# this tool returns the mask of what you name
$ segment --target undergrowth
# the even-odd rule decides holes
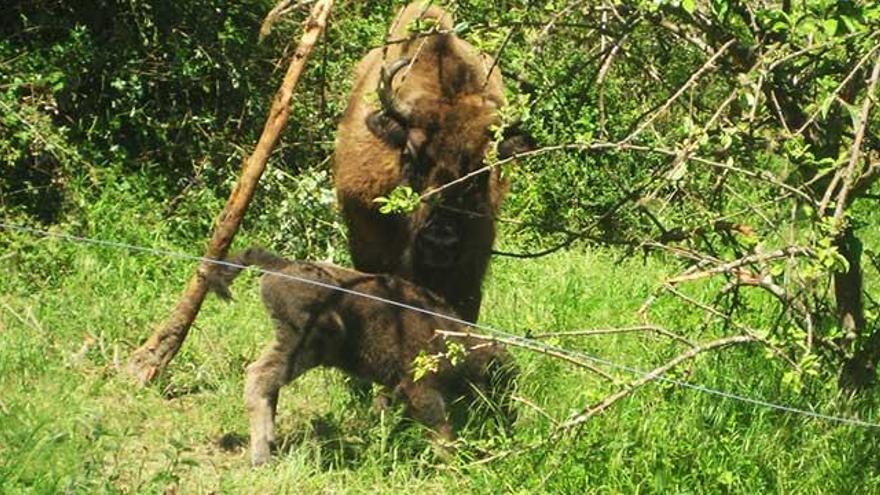
[[[120,371],[128,354],[170,309],[193,265],[189,261],[6,232],[0,246],[0,477],[0,492],[159,493],[174,489],[181,493],[389,493],[430,491],[438,493],[878,493],[879,440],[874,429],[843,425],[775,411],[660,383],[650,384],[570,434],[552,438],[556,423],[615,389],[600,377],[545,356],[514,349],[522,371],[517,390],[519,416],[510,436],[501,436],[471,423],[462,434],[463,446],[449,463],[436,460],[421,428],[404,418],[399,408],[381,414],[351,395],[342,375],[329,371],[313,371],[283,391],[279,411],[280,445],[270,466],[251,471],[247,459],[246,416],[241,398],[243,370],[271,336],[271,325],[259,302],[254,275],[241,278],[234,287],[236,302],[225,305],[209,297],[180,355],[157,385],[142,389],[131,384]],[[482,323],[520,335],[637,323],[636,310],[673,266],[608,250],[581,249],[533,260],[495,259],[485,289]],[[744,346],[705,355],[675,371],[674,377],[714,388],[832,414],[872,419],[873,399],[846,400],[823,386],[806,387],[798,393],[782,385],[785,368],[758,346]],[[60,225],[60,231],[199,255],[204,230],[181,235],[179,225],[166,221],[161,207],[131,187],[107,187],[105,183],[74,218]],[[681,345],[650,335],[636,334],[548,339],[552,343],[647,371],[682,350]],[[725,329],[701,324],[703,315],[660,301],[652,318],[698,342],[720,336]],[[246,225],[236,246],[262,243],[292,254],[298,250]],[[772,316],[755,300],[756,325]],[[635,377],[617,371],[623,382]]]

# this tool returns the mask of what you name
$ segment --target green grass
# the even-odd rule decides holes
[[[243,370],[271,336],[271,326],[259,303],[254,276],[245,276],[233,287],[238,300],[227,306],[210,297],[182,351],[160,383],[144,389],[134,386],[119,372],[129,352],[171,308],[192,266],[188,262],[13,234],[0,252],[0,469],[0,493],[116,492],[159,493],[176,486],[180,493],[274,493],[403,493],[880,493],[880,442],[876,430],[840,425],[773,411],[662,384],[650,384],[581,428],[575,435],[544,443],[555,422],[615,389],[599,377],[548,357],[515,349],[522,372],[517,394],[533,405],[521,404],[513,436],[506,438],[483,433],[474,424],[462,434],[468,445],[449,463],[437,463],[419,427],[406,421],[398,410],[383,415],[351,397],[341,374],[315,370],[283,391],[279,411],[280,450],[271,465],[253,471],[248,466],[245,411],[241,399]],[[517,333],[636,324],[636,310],[671,266],[635,258],[617,264],[619,252],[564,252],[537,260],[496,259],[487,282],[482,322]],[[841,415],[874,417],[870,398],[848,403],[817,387],[800,396],[779,386],[783,368],[757,347],[739,347],[700,357],[675,376],[708,386]],[[681,350],[681,346],[647,335],[555,339],[550,342],[648,370]],[[197,245],[176,245],[147,205],[120,203],[92,235],[197,254]],[[653,311],[654,319],[699,341],[717,336],[715,328],[696,335],[702,315],[661,300]],[[756,301],[756,319],[761,319],[761,301]],[[252,240],[245,231],[241,246]]]

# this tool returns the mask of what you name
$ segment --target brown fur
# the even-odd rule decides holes
[[[436,329],[463,332],[467,327],[441,318],[374,300],[266,273],[261,280],[262,298],[276,326],[276,338],[259,359],[247,368],[245,399],[250,418],[252,464],[258,465],[268,460],[270,444],[274,439],[274,418],[280,388],[311,368],[325,366],[337,368],[358,379],[380,384],[402,396],[412,417],[432,428],[441,438],[452,439],[453,432],[447,417],[447,403],[461,396],[474,396],[474,388],[481,395],[495,399],[509,415],[507,395],[516,371],[510,357],[502,346],[480,344],[474,339],[443,338],[435,333]],[[427,290],[396,277],[367,274],[330,265],[286,260],[259,248],[252,248],[229,258],[230,262],[243,266],[257,265],[265,269],[356,291],[445,314],[455,315],[442,300]],[[413,361],[421,353],[432,355],[446,352],[447,341],[455,341],[471,349],[455,367],[444,357],[437,371],[429,373],[417,381],[413,381]],[[222,297],[229,298],[228,286],[242,269],[224,266],[208,277],[209,288]]]
[[[390,43],[383,58],[383,48],[372,49],[356,66],[350,103],[338,129],[334,170],[337,195],[349,232],[349,244],[355,268],[366,272],[397,274],[439,293],[466,320],[475,321],[479,313],[482,280],[487,267],[495,235],[494,220],[508,187],[498,168],[442,193],[439,201],[444,207],[424,203],[410,216],[379,214],[375,198],[388,195],[397,185],[406,184],[423,193],[480,168],[491,139],[489,127],[499,122],[498,109],[505,104],[500,68],[496,67],[486,80],[492,60],[452,33],[423,36],[401,43]],[[375,96],[382,68],[404,57],[414,60],[408,71],[405,67],[393,79],[394,99],[408,115],[404,128],[389,119],[380,120],[388,128],[386,133],[369,128],[366,122],[380,111]],[[418,18],[434,20],[440,29],[449,30],[453,24],[451,16],[438,7],[415,2],[402,9],[392,25],[389,40],[408,39],[411,22]],[[521,152],[523,146],[499,145],[499,152]],[[525,143],[514,139],[509,143]]]

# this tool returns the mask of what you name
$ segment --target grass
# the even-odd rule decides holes
[[[234,287],[238,301],[228,305],[209,298],[183,350],[157,385],[137,388],[118,372],[128,353],[172,306],[191,268],[189,262],[11,234],[0,254],[0,470],[0,493],[166,493],[269,493],[295,490],[300,493],[787,493],[880,493],[880,441],[876,430],[841,425],[773,411],[662,384],[650,384],[576,432],[557,441],[545,441],[555,422],[613,390],[604,380],[551,358],[514,350],[523,372],[516,395],[525,398],[512,437],[492,436],[473,424],[462,435],[469,444],[449,463],[438,463],[418,426],[408,423],[398,409],[383,415],[350,396],[342,375],[328,371],[314,371],[283,391],[279,411],[280,446],[274,462],[256,471],[248,467],[245,411],[241,399],[243,370],[270,337],[270,322],[259,304],[254,276],[243,276]],[[487,282],[482,322],[515,333],[635,324],[635,310],[670,268],[657,261],[628,260],[618,264],[613,251],[573,251],[531,261],[496,259]],[[758,347],[739,347],[700,358],[678,372],[678,377],[713,387],[840,415],[873,417],[871,400],[847,402],[816,386],[801,396],[779,385],[783,369]],[[676,344],[636,334],[600,337],[556,339],[550,342],[647,370],[682,349]],[[117,222],[106,222],[97,236],[192,253],[192,245],[177,245],[145,206],[120,202],[113,211]],[[654,318],[698,341],[718,335],[688,333],[702,317],[662,300],[654,310]]]

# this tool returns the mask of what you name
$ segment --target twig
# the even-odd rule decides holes
[[[815,120],[818,115],[829,99],[833,99],[837,97],[843,89],[855,75],[868,59],[880,46],[880,44],[877,44],[868,51],[856,64],[853,68],[844,78],[841,82],[830,94],[826,96],[824,100],[809,116],[802,126],[797,129],[793,134],[796,135],[803,133]]]
[[[4,299],[0,299],[0,304],[23,325],[30,327],[34,330],[36,330],[39,335],[44,335],[44,330],[40,327],[38,323],[33,322],[26,319],[12,308]]]
[[[639,134],[667,109],[704,73],[714,64],[714,62],[736,41],[734,37],[724,44],[695,72],[688,79],[662,106],[647,119],[640,124],[627,136],[617,144],[627,143],[633,139]]]
[[[494,343],[498,343],[521,348],[551,356],[565,361],[588,370],[596,374],[613,383],[619,383],[618,379],[588,363],[564,353],[551,349],[545,348],[539,344],[530,342],[524,339],[518,339],[494,336],[470,332],[458,332],[436,329],[435,333],[439,335],[470,339],[481,340]]]
[[[597,404],[583,409],[580,413],[564,423],[556,431],[555,436],[574,427],[584,423],[594,416],[603,412],[620,400],[632,394],[635,390],[660,377],[683,362],[693,358],[702,353],[712,350],[736,344],[747,343],[755,341],[754,337],[746,335],[741,335],[719,339],[708,343],[699,345],[677,356],[663,365],[656,368],[639,378],[631,382],[617,392],[607,397]]]
[[[560,10],[554,15],[553,15],[533,41],[533,48],[531,51],[530,59],[534,59],[541,49],[545,38],[547,37],[557,21],[562,17],[568,14],[576,5],[583,0],[574,0],[567,5],[567,6]]]
[[[868,123],[873,97],[874,91],[880,78],[880,56],[878,56],[875,62],[868,85],[866,94],[861,108],[859,126],[852,144],[848,166],[843,172],[841,179],[843,184],[840,192],[838,195],[834,216],[835,223],[839,223],[842,219],[847,205],[848,196],[856,179],[855,175],[855,171],[858,164],[861,152],[861,146]]]
[[[694,344],[689,340],[662,327],[655,325],[647,324],[627,327],[567,331],[532,334],[531,337],[535,339],[558,337],[589,336],[641,332],[653,332],[667,337],[680,342],[690,347],[694,347]]]
[[[491,78],[493,72],[496,68],[504,50],[507,46],[511,39],[515,31],[515,27],[511,27],[506,35],[493,59],[492,63],[487,72],[485,80],[482,87],[484,91]]]
[[[750,286],[763,289],[778,299],[782,306],[784,311],[789,311],[789,307],[797,310],[801,315],[804,323],[799,323],[806,333],[805,345],[808,349],[812,348],[815,330],[812,315],[802,301],[788,293],[783,287],[775,283],[770,276],[762,276],[758,277],[739,277],[732,283],[738,286]]]
[[[270,33],[275,22],[281,17],[292,11],[314,2],[316,0],[300,0],[296,5],[291,6],[292,0],[280,0],[269,12],[264,19],[261,25],[259,33],[259,41],[262,42]]]
[[[435,27],[433,27],[427,30],[414,33],[409,36],[387,40],[383,41],[382,45],[374,46],[371,48],[383,47],[381,48],[386,48],[391,45],[397,44],[401,44],[420,39],[435,36],[440,36],[450,34],[455,34],[455,30],[451,29],[442,29]]]
[[[714,113],[701,129],[694,131],[685,144],[677,154],[669,167],[671,174],[677,168],[687,161],[691,153],[699,144],[700,140],[715,124],[722,114],[732,102],[736,100],[738,96],[739,88],[735,88],[723,102],[718,107]]]
[[[615,41],[615,43],[605,57],[604,61],[601,65],[595,80],[595,85],[600,87],[622,45],[633,32],[629,31]]]
[[[743,266],[755,263],[759,263],[792,256],[811,255],[812,251],[808,248],[800,246],[789,246],[784,248],[770,252],[764,253],[759,253],[743,257],[727,263],[719,265],[707,270],[680,275],[667,280],[665,283],[672,285],[688,281],[692,281],[713,276],[722,273],[730,273]]]
[[[673,23],[664,17],[658,24],[661,27],[669,31],[679,37],[692,44],[705,53],[711,52],[711,47],[706,42],[690,33],[686,33],[682,27]]]
[[[448,188],[482,174],[486,173],[495,168],[503,166],[522,158],[538,156],[546,153],[567,150],[574,150],[587,152],[608,150],[652,152],[674,157],[679,156],[679,151],[672,150],[667,148],[618,142],[595,141],[591,143],[570,143],[548,146],[516,154],[509,157],[484,166],[460,177],[422,194],[421,199],[424,200],[439,193]],[[690,155],[687,160],[738,173],[748,177],[764,181],[802,198],[810,204],[815,204],[815,200],[802,190],[793,187],[778,180],[770,173],[765,171],[761,173],[748,170],[732,165],[701,157]]]
[[[546,419],[548,419],[553,425],[558,427],[559,422],[548,413],[544,409],[525,398],[515,395],[511,395],[510,399],[523,404],[535,411]]]
[[[716,308],[701,302],[677,290],[672,285],[666,285],[664,289],[683,300],[708,312],[722,319],[770,349],[775,354],[791,366],[795,370],[799,373],[803,373],[801,367],[780,349],[767,339],[759,336],[757,331],[745,325],[734,320],[730,315],[723,313]]]

